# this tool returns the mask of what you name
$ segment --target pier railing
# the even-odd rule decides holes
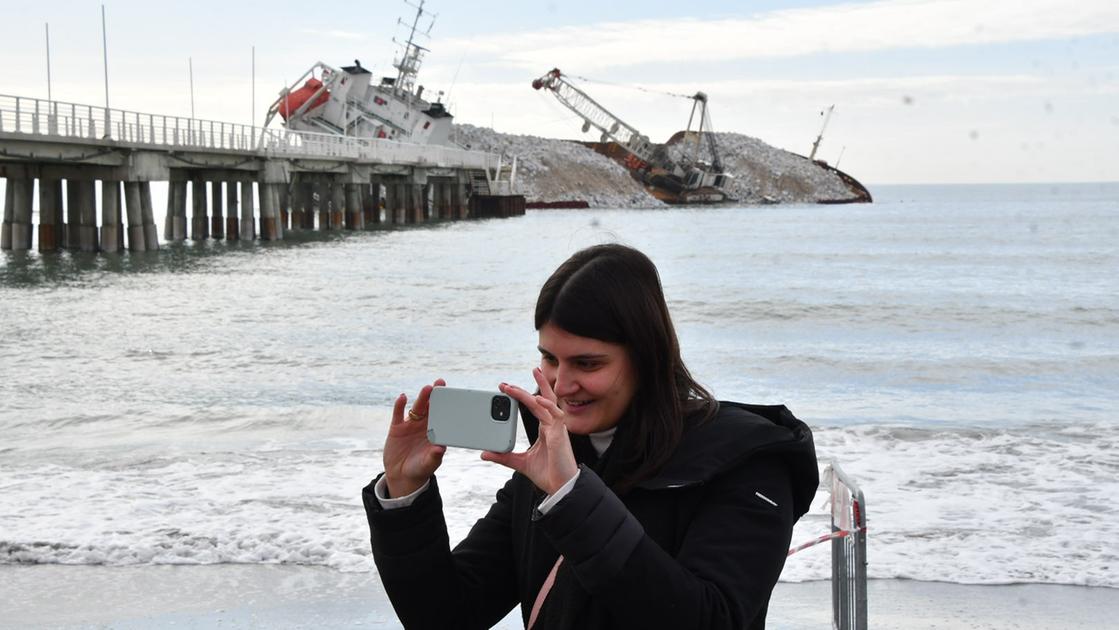
[[[97,106],[6,95],[0,95],[0,133],[26,134],[47,141],[77,141],[95,144],[113,144],[169,150],[193,149],[253,154],[265,157],[326,158],[383,164],[418,165],[472,169],[496,168],[498,156],[481,152],[442,146],[412,144],[383,139],[362,138],[278,129],[176,116],[169,116],[103,108]]]

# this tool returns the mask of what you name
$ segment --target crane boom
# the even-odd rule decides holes
[[[829,106],[826,112],[821,112],[821,114],[825,114],[823,123],[819,134],[813,144],[809,157],[810,160],[814,160],[817,151],[835,106],[834,104]]]
[[[652,148],[649,139],[633,127],[612,113],[584,92],[566,80],[560,70],[556,68],[532,82],[533,89],[549,89],[560,103],[584,119],[583,132],[587,132],[592,126],[602,133],[601,142],[613,141],[643,162],[648,163],[653,161]]]
[[[547,89],[566,107],[583,119],[583,132],[587,132],[593,127],[601,132],[601,144],[613,143],[627,153],[623,164],[633,176],[651,189],[661,190],[660,199],[675,203],[723,201],[727,198],[722,189],[728,177],[722,170],[714,137],[711,132],[706,93],[700,92],[690,98],[694,100],[692,112],[684,138],[685,143],[694,142],[690,156],[685,145],[683,160],[675,161],[663,147],[654,147],[647,137],[608,110],[580,89],[566,80],[560,69],[556,68],[531,82],[535,90]],[[710,164],[699,159],[702,141],[706,137],[714,161]],[[690,129],[698,110],[698,126],[694,135]]]

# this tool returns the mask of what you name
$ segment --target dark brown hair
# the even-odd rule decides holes
[[[541,288],[535,311],[535,326],[537,330],[550,323],[571,334],[623,345],[629,354],[637,376],[636,393],[620,422],[611,451],[622,457],[621,476],[612,485],[621,492],[654,475],[670,458],[678,445],[687,421],[706,421],[716,412],[717,405],[709,392],[693,379],[682,360],[677,337],[669,313],[657,269],[651,260],[638,250],[618,244],[603,244],[578,251],[557,268]]]

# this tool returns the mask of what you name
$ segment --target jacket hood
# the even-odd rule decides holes
[[[738,466],[747,459],[759,455],[775,455],[781,457],[788,467],[793,487],[794,510],[797,518],[807,512],[819,483],[818,465],[811,431],[805,423],[798,419],[783,405],[759,405],[720,401],[718,412],[710,421],[687,428],[672,458],[656,475],[637,484],[637,488],[654,490],[702,484]],[[522,421],[530,442],[534,442],[538,434],[538,421],[522,406]]]

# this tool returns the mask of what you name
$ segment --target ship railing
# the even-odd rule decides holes
[[[52,141],[69,140],[92,143],[111,143],[173,150],[187,149],[250,153],[281,157],[335,158],[350,161],[471,169],[492,168],[498,159],[496,155],[450,147],[404,143],[383,139],[362,138],[271,128],[177,116],[168,116],[105,108],[97,106],[0,94],[0,133],[25,134]]]

